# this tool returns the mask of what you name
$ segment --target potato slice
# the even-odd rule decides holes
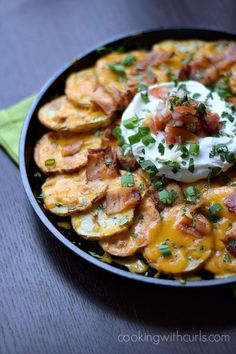
[[[91,107],[89,108],[83,108],[74,106],[65,96],[60,96],[62,97],[57,98],[41,107],[38,113],[38,117],[41,123],[48,128],[57,131],[85,132],[104,127],[108,126],[111,122],[111,114],[105,114],[102,110]]]
[[[97,81],[94,69],[93,68],[89,68],[89,69],[82,70],[78,72],[74,73],[71,74],[66,81],[65,93],[68,99],[72,101],[74,103],[82,107],[89,107],[91,104],[91,97],[97,86]]]
[[[133,220],[134,214],[134,210],[132,209],[119,213],[111,215],[107,215],[104,203],[98,204],[87,212],[74,214],[71,219],[73,227],[77,234],[87,239],[92,240],[98,240],[121,232],[127,229]]]
[[[215,226],[213,229],[214,251],[211,257],[207,261],[204,268],[219,277],[228,276],[236,273],[236,257],[235,257],[227,251],[226,247],[223,241],[228,232],[234,227],[236,220],[236,214],[229,211],[225,202],[226,198],[230,195],[235,192],[235,187],[225,186],[223,187],[211,188],[203,194],[200,201],[203,206],[207,209],[215,203],[219,203],[221,205],[221,209],[218,214],[219,220],[214,224]]]
[[[141,202],[136,215],[134,223],[129,230],[122,233],[117,234],[105,240],[100,241],[100,244],[104,251],[115,256],[123,257],[130,256],[134,255],[137,251],[146,246],[147,246],[152,235],[156,233],[159,227],[160,218],[159,213],[156,209],[154,203],[150,197],[146,196]]]
[[[102,141],[101,136],[97,136],[89,134],[81,134],[61,132],[49,132],[40,139],[36,145],[34,153],[34,158],[37,165],[45,174],[54,173],[73,172],[86,165],[87,161],[88,149],[96,149],[101,147]]]
[[[107,188],[107,182],[103,181],[95,181],[87,182],[86,177],[86,173],[84,169],[78,173],[70,175],[60,175],[48,178],[42,187],[42,192],[44,200],[44,207],[54,214],[62,216],[70,215],[78,211],[82,211],[87,210],[92,207],[93,203],[100,199],[105,195]]]
[[[178,274],[193,271],[203,265],[205,261],[209,258],[212,252],[213,244],[213,238],[211,234],[203,235],[197,237],[181,229],[177,226],[184,214],[188,212],[186,207],[179,205],[164,211],[162,215],[162,219],[159,225],[159,229],[150,239],[149,245],[144,248],[143,255],[144,257],[152,267],[164,273],[171,274]]]
[[[128,85],[137,75],[136,71],[134,70],[137,66],[138,62],[142,59],[145,53],[144,51],[134,51],[127,53],[115,53],[109,54],[105,56],[98,60],[95,67],[97,79],[100,85],[104,87],[107,92],[112,96],[117,105],[119,109],[123,109],[128,103],[130,99],[130,93],[132,89],[132,85]],[[135,58],[133,62],[131,61],[130,65],[123,65],[123,64],[127,58]],[[134,84],[138,85],[138,81],[136,80]],[[111,65],[113,66],[114,70],[111,69]],[[121,69],[116,71],[116,68]]]

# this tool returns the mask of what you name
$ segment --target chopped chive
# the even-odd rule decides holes
[[[198,156],[199,154],[199,143],[194,143],[190,144],[189,150],[189,154],[193,156]]]
[[[56,162],[55,159],[47,159],[45,162],[45,166],[50,167],[50,166],[54,166]]]
[[[231,122],[235,121],[234,120],[233,114],[232,116],[230,113],[226,112],[222,112],[222,118],[226,118]]]
[[[165,152],[165,146],[161,143],[158,144],[158,149],[159,153],[163,156]]]
[[[156,140],[150,135],[147,135],[142,138],[142,143],[146,146],[147,146],[151,144],[155,143]]]
[[[123,60],[121,61],[121,65],[128,66],[130,66],[136,63],[137,61],[137,60],[133,55],[127,54]]]
[[[198,107],[197,108],[197,112],[199,116],[202,116],[206,114],[206,107],[204,103],[199,103]]]
[[[108,64],[109,69],[116,74],[117,74],[125,76],[126,74],[124,66],[120,64]]]
[[[173,255],[172,254],[171,250],[170,248],[166,242],[164,242],[160,244],[159,247],[160,250],[162,255],[163,256],[165,257]]]
[[[131,172],[127,172],[121,176],[121,183],[122,187],[133,187],[135,185],[135,181],[133,176]]]
[[[124,145],[125,143],[125,141],[122,135],[121,128],[117,126],[117,127],[114,128],[112,132],[112,135],[117,138],[119,146],[120,145]]]
[[[145,104],[149,103],[150,101],[148,95],[148,94],[146,91],[145,93],[143,92],[140,93],[142,99]]]
[[[190,186],[184,190],[184,198],[187,204],[195,204],[199,198],[200,196],[199,190],[194,186]]]
[[[190,158],[189,163],[188,170],[192,173],[193,173],[195,168],[194,163],[194,159],[192,158]]]
[[[137,127],[140,120],[137,116],[133,116],[133,117],[127,119],[123,121],[123,125],[128,129],[133,129]]]
[[[173,190],[164,189],[160,191],[159,190],[158,194],[160,202],[164,204],[169,205],[173,204],[173,203],[175,200],[177,196],[177,193]]]

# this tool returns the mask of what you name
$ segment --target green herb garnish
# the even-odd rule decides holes
[[[169,205],[173,204],[173,203],[175,200],[177,196],[177,193],[173,190],[164,189],[160,191],[159,190],[158,194],[160,202],[164,204]]]
[[[47,159],[45,162],[45,166],[47,167],[54,166],[56,162],[55,159],[51,158],[52,159]]]
[[[200,196],[199,190],[194,186],[190,186],[184,190],[184,198],[186,202],[186,203],[190,204],[194,204],[197,203],[198,200]]]
[[[121,176],[121,183],[122,187],[133,187],[135,185],[135,181],[133,176],[131,172],[127,172]]]

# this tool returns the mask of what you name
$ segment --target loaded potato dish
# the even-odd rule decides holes
[[[43,175],[40,198],[43,207],[57,218],[59,227],[74,230],[78,238],[95,245],[97,252],[90,253],[104,262],[114,262],[126,267],[131,271],[149,276],[174,278],[182,281],[207,277],[223,277],[236,274],[236,171],[234,167],[236,152],[236,43],[228,41],[209,42],[197,40],[176,41],[168,40],[155,44],[150,51],[140,50],[126,52],[124,47],[113,51],[109,48],[99,48],[101,55],[94,66],[71,74],[66,80],[64,95],[56,98],[41,107],[38,113],[38,119],[48,130],[35,145],[34,158],[39,170],[35,177]]]

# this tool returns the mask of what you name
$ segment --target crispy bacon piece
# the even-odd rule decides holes
[[[72,156],[76,154],[78,152],[79,152],[83,143],[83,141],[79,140],[73,143],[74,144],[69,144],[62,147],[61,154],[62,152],[62,156],[66,157],[67,156]]]
[[[141,66],[145,68],[149,67],[147,66],[152,66],[156,67],[163,63],[164,63],[170,59],[174,54],[174,52],[166,53],[159,51],[151,51],[151,52],[145,55],[141,62]]]
[[[112,150],[111,148],[104,148],[102,149],[89,149],[88,154],[88,161],[86,169],[86,173],[87,179],[88,181],[97,180],[103,180],[116,177],[120,175],[117,168],[116,155]]]
[[[119,162],[122,168],[128,170],[133,170],[137,167],[137,163],[135,158],[131,151],[125,156],[124,156],[120,147],[118,145],[115,149],[117,155],[117,159]]]
[[[127,107],[132,98],[135,93],[135,89],[133,92],[130,88],[128,91],[128,89],[124,92],[121,91],[114,86],[111,86],[110,88],[112,97],[117,110],[121,110]]]
[[[168,89],[165,87],[156,87],[151,89],[149,90],[151,91],[149,91],[151,95],[159,99],[162,99],[167,97],[168,95]]]
[[[103,110],[106,114],[110,114],[116,110],[116,104],[111,96],[100,86],[98,87],[97,87],[93,94],[93,96],[91,102],[96,106],[97,106]]]
[[[206,217],[201,214],[196,214],[194,218],[193,219],[189,217],[185,214],[178,223],[177,226],[179,229],[196,237],[200,238],[209,235],[212,229],[210,222],[208,221]]]
[[[164,135],[166,141],[169,145],[178,143],[191,142],[196,141],[198,138],[198,136],[192,133],[186,129],[184,128],[178,128],[170,126],[167,125],[165,129]]]
[[[231,229],[226,232],[225,236],[222,240],[223,243],[225,244],[227,251],[235,257],[236,257],[236,223],[234,222]]]
[[[228,195],[224,200],[224,203],[227,208],[229,212],[236,213],[236,191],[234,191]]]
[[[220,127],[220,116],[216,113],[207,113],[204,117],[205,122],[207,126],[207,130],[211,133],[215,133],[215,132],[219,131]]]
[[[106,213],[109,215],[114,214],[133,208],[138,204],[139,204],[141,200],[141,196],[138,189],[136,188],[124,187],[120,187],[122,188],[117,188],[114,190],[107,191],[106,198]]]

